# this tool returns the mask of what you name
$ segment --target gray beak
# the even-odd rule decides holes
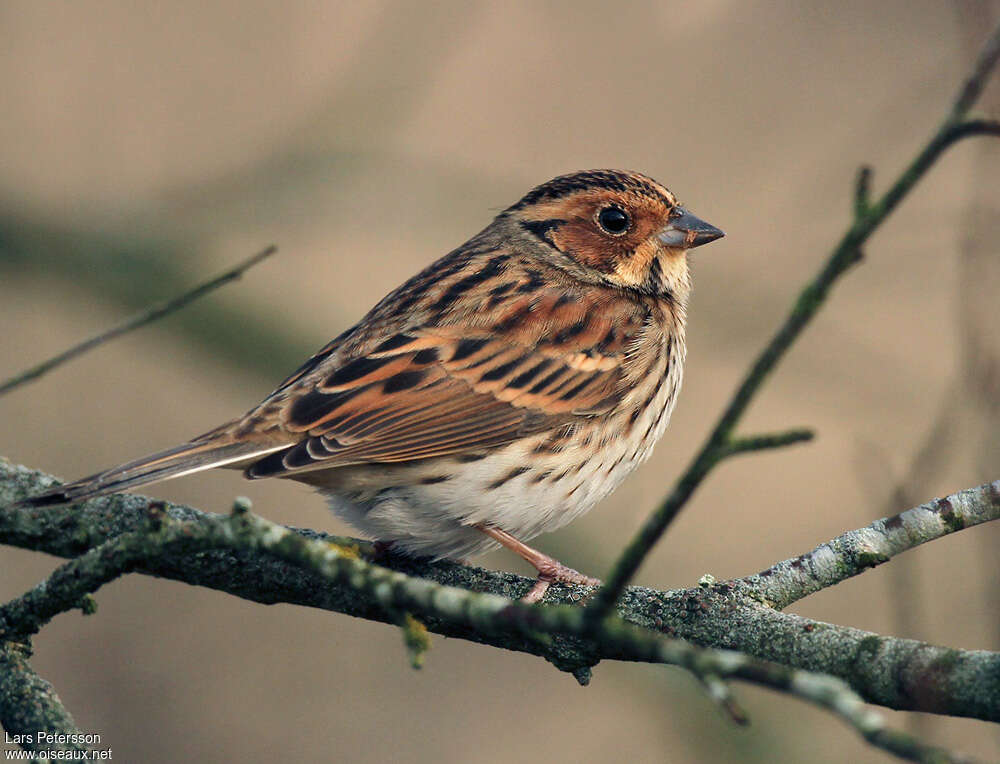
[[[658,235],[659,240],[666,246],[676,248],[694,248],[713,241],[724,236],[724,232],[699,218],[681,207],[676,207],[671,214],[668,225],[662,229]]]

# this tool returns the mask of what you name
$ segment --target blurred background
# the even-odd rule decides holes
[[[941,121],[977,47],[1000,16],[1000,3],[915,0],[632,2],[305,2],[39,3],[26,0],[0,6],[0,322],[0,379],[215,274],[273,241],[281,252],[236,283],[163,322],[109,345],[0,399],[0,454],[69,479],[178,442],[250,408],[309,354],[355,321],[388,290],[476,232],[532,186],[560,173],[592,167],[630,167],[658,178],[728,237],[696,253],[685,387],[668,433],[648,463],[592,514],[537,544],[575,568],[600,576],[684,468],[741,376],[849,222],[852,182],[859,163],[874,163],[877,192],[899,172]],[[733,728],[689,677],[675,670],[605,663],[587,688],[536,659],[436,637],[423,671],[411,670],[397,629],[290,606],[265,607],[179,584],[131,575],[99,591],[97,616],[62,615],[36,638],[34,665],[58,690],[83,731],[100,733],[118,762],[318,760],[448,762],[579,761],[887,761],[832,717],[793,700],[741,686],[737,690],[754,724]],[[723,578],[746,575],[907,506],[1000,476],[1000,347],[994,302],[1000,287],[1000,142],[981,139],[955,147],[871,241],[864,264],[849,274],[753,406],[743,430],[814,426],[815,443],[729,461],[712,474],[638,576],[658,588],[691,587],[705,572]],[[963,648],[999,649],[997,526],[949,536],[793,607],[807,617]],[[349,534],[304,485],[245,481],[224,470],[166,483],[149,492],[211,511],[226,511],[235,495],[249,495],[257,512],[281,522]],[[937,743],[992,759],[1000,756],[1000,736],[984,722],[889,714]],[[56,560],[7,547],[0,552],[0,597],[12,598],[51,572]],[[486,566],[529,572],[508,553],[481,559]],[[1000,107],[995,85],[982,105]]]

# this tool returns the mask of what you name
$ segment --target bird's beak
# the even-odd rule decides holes
[[[724,236],[724,232],[699,218],[681,207],[676,207],[671,214],[668,225],[661,230],[657,235],[660,242],[669,247],[676,248],[694,248],[713,241]]]

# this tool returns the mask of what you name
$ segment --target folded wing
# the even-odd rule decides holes
[[[619,403],[628,386],[621,366],[635,333],[642,330],[645,318],[634,303],[593,305],[555,293],[513,302],[488,325],[474,319],[463,324],[413,329],[392,336],[346,362],[342,359],[329,371],[319,366],[309,377],[308,388],[294,391],[281,415],[286,433],[301,433],[301,441],[248,467],[248,477],[263,477],[363,463],[395,463],[494,449],[531,434],[545,432],[607,411]]]

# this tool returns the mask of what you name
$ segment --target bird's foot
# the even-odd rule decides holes
[[[520,556],[536,568],[539,574],[538,579],[521,601],[527,603],[533,603],[541,601],[551,584],[558,583],[592,586],[601,586],[601,581],[583,574],[559,562],[553,558],[525,544],[506,532],[491,526],[481,524],[476,527],[502,545]]]
[[[596,587],[602,585],[601,580],[587,576],[551,558],[547,559],[538,569],[539,575],[535,583],[521,601],[529,604],[541,601],[548,589],[552,583],[561,583]]]

